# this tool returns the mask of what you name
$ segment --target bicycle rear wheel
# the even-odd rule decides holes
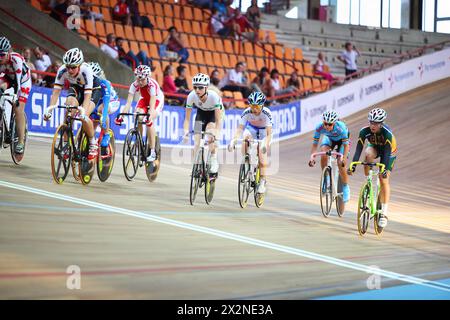
[[[265,196],[265,194],[257,192],[259,186],[260,180],[260,170],[259,165],[256,169],[255,179],[254,190],[254,196],[255,204],[258,208],[262,206],[264,202]]]
[[[336,202],[336,210],[339,217],[342,217],[344,213],[345,208],[345,204],[343,200],[343,193],[342,180],[340,176],[340,174],[338,178],[337,193],[338,193],[335,200]]]
[[[328,217],[331,210],[332,205],[333,201],[332,188],[331,171],[331,167],[325,167],[322,172],[321,180],[320,185],[320,199],[321,209],[324,216],[324,217]]]
[[[197,156],[193,165],[191,176],[190,189],[190,204],[192,205],[194,204],[198,189],[200,185],[202,177],[202,166],[201,151],[197,152]]]
[[[238,183],[238,197],[241,208],[245,208],[247,205],[249,195],[251,186],[250,175],[250,165],[248,161],[248,159],[246,159],[244,163],[240,166],[239,178]]]
[[[79,171],[81,179],[82,185],[86,185],[90,183],[94,174],[95,169],[94,160],[88,161],[89,149],[89,140],[86,134],[81,127],[79,150],[78,150],[80,158],[79,161]]]
[[[98,177],[101,182],[105,182],[109,177],[112,171],[114,163],[115,155],[115,140],[113,131],[110,128],[107,133],[110,135],[110,139],[109,143],[107,147],[101,147],[101,141],[98,142],[99,146],[99,154],[97,158],[97,173]]]
[[[72,158],[72,147],[70,143],[70,131],[66,124],[61,124],[57,129],[54,135],[52,145],[51,162],[51,166],[52,174],[54,181],[58,184],[62,184],[66,177],[69,171],[70,165]]]
[[[379,221],[379,213],[381,210],[381,206],[380,197],[378,194],[377,200],[377,204],[376,209],[377,207],[377,212],[374,217],[374,227],[376,235],[381,235],[384,229],[385,228],[381,227],[378,225]]]
[[[140,158],[140,138],[139,134],[136,129],[131,129],[127,134],[126,138],[124,142],[123,151],[123,168],[124,174],[127,180],[130,181],[134,178],[137,172],[139,166]]]
[[[14,151],[19,141],[19,138],[16,126],[15,115],[16,114],[13,114],[11,120],[10,127],[11,125],[11,138],[12,140],[10,146],[11,155],[13,162],[17,165],[19,165],[23,158],[25,153],[26,144],[27,140],[28,132],[27,118],[26,114],[24,114],[25,120],[25,125],[24,146],[24,151],[22,154],[18,154]]]
[[[365,184],[361,189],[359,198],[358,203],[358,212],[357,217],[358,229],[360,236],[364,235],[367,231],[370,219],[370,189],[368,184]]]

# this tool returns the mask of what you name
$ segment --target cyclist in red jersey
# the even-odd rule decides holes
[[[25,122],[25,114],[24,109],[32,86],[31,79],[31,72],[26,64],[24,59],[20,54],[11,51],[11,45],[9,41],[6,37],[0,37],[0,74],[4,74],[13,81],[14,90],[18,97],[18,107],[12,109],[16,117],[16,122],[19,139],[18,143],[15,148],[15,154],[23,154],[24,150]]]
[[[127,114],[131,108],[131,104],[137,91],[139,91],[141,97],[140,98],[136,106],[136,112],[141,113],[146,113],[150,115],[146,124],[147,128],[147,142],[150,147],[150,153],[146,160],[150,162],[156,159],[155,145],[156,141],[156,131],[153,123],[163,108],[164,104],[164,95],[157,81],[151,78],[151,70],[149,66],[145,65],[139,65],[134,72],[136,79],[130,86],[127,102],[122,112]],[[115,120],[115,124],[120,124],[124,119],[120,117]],[[142,127],[140,124],[139,129],[142,135]]]

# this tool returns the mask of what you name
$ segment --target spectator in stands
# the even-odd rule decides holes
[[[213,11],[216,10],[221,15],[226,17],[228,14],[227,5],[226,0],[214,0],[213,3]]]
[[[103,52],[110,56],[114,59],[117,59],[119,55],[118,49],[116,45],[115,44],[116,38],[114,34],[113,33],[109,33],[106,38],[106,43],[103,43],[100,48]]]
[[[96,20],[103,20],[103,14],[96,12],[90,10],[90,9],[93,5],[93,4],[84,0],[72,0],[72,5],[76,5],[80,7],[80,13],[82,18]]]
[[[164,70],[163,73],[163,82],[162,89],[167,99],[168,104],[175,105],[182,103],[184,99],[179,100],[174,96],[170,94],[178,93],[177,90],[173,77],[173,69],[172,65],[167,65]]]
[[[123,25],[131,25],[131,16],[130,9],[127,4],[126,1],[128,0],[118,0],[116,4],[113,9],[113,19],[121,21]]]
[[[266,67],[262,67],[259,72],[257,76],[252,80],[251,87],[253,91],[258,91],[263,92],[267,97],[268,93],[267,93],[269,78],[269,69]]]
[[[50,57],[39,47],[37,46],[33,51],[37,59],[36,59],[34,63],[36,67],[36,70],[41,71],[46,71],[48,67],[52,64]]]
[[[322,52],[319,52],[318,54],[318,58],[315,64],[314,65],[314,74],[322,77],[330,82],[334,80],[334,77],[328,72],[324,69],[328,68],[324,62],[324,56]]]
[[[36,68],[32,61],[31,60],[31,49],[28,47],[24,47],[22,52],[22,56],[24,57],[26,65],[30,68],[31,71],[36,70]],[[37,73],[33,72],[31,72],[32,82],[34,84],[37,82],[38,78],[39,78]]]
[[[141,50],[141,52],[140,50],[136,56],[133,51],[124,52],[126,51],[123,47],[123,46],[124,39],[120,37],[117,38],[116,39],[116,44],[118,51],[118,55],[119,61],[127,65],[133,69],[137,66],[141,64],[143,65],[147,65],[151,66],[151,60],[149,65],[149,60],[145,52]]]
[[[210,85],[207,89],[215,91],[218,95],[222,97],[222,92],[218,87],[221,80],[220,77],[220,73],[218,69],[214,69],[211,74],[210,77]]]
[[[53,88],[54,80],[55,82],[55,76],[47,75],[45,75],[42,80],[41,85],[46,87]],[[53,73],[57,73],[58,69],[61,67],[62,63],[60,60],[56,60],[47,68],[46,72]]]
[[[252,25],[256,32],[259,30],[261,21],[261,13],[259,8],[257,4],[257,0],[252,0],[251,5],[247,10],[246,15],[246,16],[248,20]]]
[[[244,38],[243,40],[247,39],[253,42],[256,41],[257,37],[257,32],[255,32],[255,30],[253,26],[248,20],[246,16],[242,14],[239,8],[236,8],[234,14],[234,22],[236,25],[235,27],[238,35],[239,35],[241,39]]]
[[[50,16],[64,25],[66,24],[66,21],[69,16],[67,13],[67,9],[70,4],[70,0],[56,0],[56,2],[52,5],[50,5],[51,9],[51,11]]]
[[[177,70],[177,76],[175,80],[175,84],[177,88],[177,91],[184,94],[189,94],[190,92],[186,76],[186,70],[187,70],[186,66],[180,65],[179,65],[176,70]]]
[[[191,1],[187,1],[194,6],[196,6],[202,8],[208,9],[212,9],[214,1],[210,0],[195,0]]]
[[[163,57],[167,56],[167,51],[175,52],[178,56],[178,63],[186,63],[189,57],[189,53],[186,47],[186,42],[184,38],[177,30],[173,25],[168,30],[169,34],[160,46],[160,56]]]
[[[251,92],[249,86],[245,83],[243,83],[243,71],[245,70],[245,66],[243,62],[238,62],[235,67],[235,69],[231,69],[224,78],[219,82],[219,88],[223,91],[227,90],[230,91],[240,91],[245,99],[247,98]]]
[[[141,16],[139,10],[137,0],[127,0],[127,3],[130,10],[131,15],[131,19],[133,26],[135,26],[152,29],[154,27],[147,16]]]
[[[222,37],[227,37],[232,34],[233,29],[232,28],[225,25],[226,19],[225,17],[219,13],[215,7],[212,11],[211,19],[210,24],[212,30],[211,31],[216,34],[220,35]]]
[[[286,84],[288,88],[291,87],[295,88],[298,93],[300,94],[302,87],[301,82],[296,72],[292,72],[289,79],[287,80],[287,84]]]
[[[268,86],[268,96],[273,98],[273,97],[297,92],[299,93],[295,87],[293,86],[289,86],[284,89],[282,89],[282,88],[279,77],[279,71],[276,69],[272,69]],[[284,100],[286,98],[280,98]]]
[[[347,76],[356,72],[357,72],[357,66],[356,59],[359,55],[360,57],[360,52],[349,42],[348,41],[345,45],[345,49],[337,59],[341,61],[345,64],[345,75]],[[356,78],[357,76],[355,75],[351,78]]]

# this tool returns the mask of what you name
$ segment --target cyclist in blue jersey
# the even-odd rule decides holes
[[[338,166],[343,185],[343,201],[348,202],[350,198],[350,189],[348,185],[348,180],[349,180],[346,169],[350,146],[349,145],[349,131],[345,123],[338,120],[338,114],[334,111],[325,111],[322,116],[324,121],[317,125],[314,133],[311,151],[311,155],[316,152],[318,147],[320,136],[323,135],[321,146],[321,151],[325,152],[329,150],[333,150],[336,148],[343,156],[338,162]],[[327,156],[325,155],[321,157],[321,164],[322,170],[327,164]],[[314,165],[315,161],[310,161],[308,166],[312,167]]]
[[[114,113],[119,109],[120,103],[119,98],[116,92],[109,81],[105,79],[103,70],[97,62],[90,62],[89,65],[91,68],[95,77],[97,77],[100,81],[101,93],[101,97],[90,116],[91,120],[100,120],[100,124],[103,129],[108,133],[109,125],[109,119],[108,115]],[[110,139],[110,135],[106,133],[101,143],[101,147],[105,147],[108,146]],[[101,114],[101,118],[100,118],[99,114]],[[95,124],[94,131],[96,128]]]

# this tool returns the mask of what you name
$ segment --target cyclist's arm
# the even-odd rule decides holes
[[[156,95],[151,95],[150,98],[148,112],[150,115],[150,111],[153,110],[154,110],[156,103],[157,98]]]
[[[15,77],[17,88],[17,92],[14,93],[18,94],[19,93],[21,86],[22,71],[23,65],[23,60],[19,58],[13,56],[11,60],[12,60],[13,68],[15,73]]]
[[[267,128],[266,126],[266,139],[265,137],[266,143],[266,148],[269,149],[270,143],[271,145],[272,133],[272,126],[268,126]]]
[[[241,135],[244,129],[244,125],[240,124],[236,130],[235,134],[232,140],[237,140]]]
[[[217,133],[221,130],[222,126],[222,109],[219,107],[215,109],[215,115],[216,125],[216,129]]]
[[[192,108],[187,106],[186,105],[185,112],[185,117],[183,127],[185,133],[189,131],[189,127],[191,116]]]
[[[385,170],[387,170],[389,164],[390,158],[391,153],[392,149],[390,140],[386,140],[386,142],[383,149],[383,160],[382,164],[386,165],[385,166]]]
[[[311,150],[311,155],[316,152],[317,152],[318,146],[319,141],[321,133],[320,132],[321,128],[321,124],[320,124],[318,125],[317,125],[315,130],[314,132],[312,145]]]
[[[134,96],[134,94],[133,93],[129,93],[128,95],[126,104],[123,110],[121,111],[124,113],[128,113],[131,107],[131,104],[133,100]]]
[[[102,87],[103,95],[103,106],[102,117],[101,122],[105,124],[108,117],[108,113],[109,105],[111,97],[111,86],[109,82],[110,81],[105,81],[104,84],[106,86]]]
[[[50,106],[52,106],[56,105],[57,102],[61,92],[61,87],[55,84],[54,88],[53,89],[50,101]]]
[[[359,161],[360,157],[361,154],[364,146],[365,137],[363,131],[364,133],[364,128],[362,131],[361,129],[359,136],[355,152],[353,159],[353,162]]]

